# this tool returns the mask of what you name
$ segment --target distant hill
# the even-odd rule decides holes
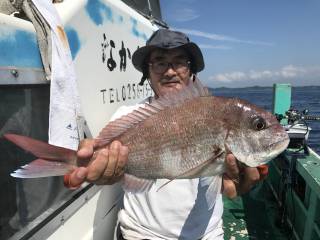
[[[218,91],[223,90],[232,89],[236,90],[237,89],[241,89],[242,91],[247,89],[248,90],[256,90],[270,89],[274,88],[271,86],[265,87],[267,86],[251,86],[249,87],[233,88],[226,87],[222,87],[214,88],[208,87],[209,90],[220,90]],[[293,89],[297,88],[298,89],[319,89],[320,91],[320,86],[292,86]]]

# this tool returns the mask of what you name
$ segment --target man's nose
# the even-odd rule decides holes
[[[177,73],[174,69],[172,65],[173,64],[169,64],[168,68],[165,72],[164,74],[167,76],[173,76],[177,74]]]

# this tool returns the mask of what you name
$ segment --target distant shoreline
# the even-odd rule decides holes
[[[211,90],[215,90],[232,89],[271,89],[274,87],[272,86],[252,86],[248,87],[207,87]],[[308,86],[292,86],[292,88],[320,88],[320,86],[315,85],[312,85]]]

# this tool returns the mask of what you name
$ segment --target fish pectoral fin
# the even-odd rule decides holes
[[[222,175],[212,176],[212,180],[207,190],[205,195],[208,207],[208,210],[210,210],[215,206],[217,195],[221,192],[222,182]]]
[[[21,166],[21,168],[16,170],[12,173],[10,175],[17,178],[37,178],[42,177],[61,176],[67,174],[72,171],[75,167],[75,166],[62,162],[49,160],[41,159],[36,159],[30,163],[23,166]]]
[[[145,179],[139,178],[135,176],[128,174],[124,174],[124,176],[122,180],[122,187],[125,191],[133,193],[140,193],[145,192],[150,190],[155,181],[152,179]]]
[[[218,158],[224,153],[224,150],[220,149],[218,149],[215,153],[215,155],[207,160],[198,165],[193,168],[189,169],[186,171],[176,176],[169,180],[158,188],[157,191],[158,191],[165,186],[171,182],[176,179],[190,176],[194,175],[194,174],[199,172],[205,167]]]

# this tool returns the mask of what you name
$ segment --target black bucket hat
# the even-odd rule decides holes
[[[192,71],[195,73],[200,72],[204,67],[204,63],[203,56],[199,47],[195,43],[191,42],[187,36],[184,33],[167,29],[160,29],[155,31],[147,41],[145,46],[138,49],[134,52],[132,58],[132,62],[135,68],[139,71],[145,74],[144,70],[146,62],[145,61],[149,55],[151,51],[157,48],[166,49],[171,49],[181,47],[187,51],[191,57],[192,67]]]

